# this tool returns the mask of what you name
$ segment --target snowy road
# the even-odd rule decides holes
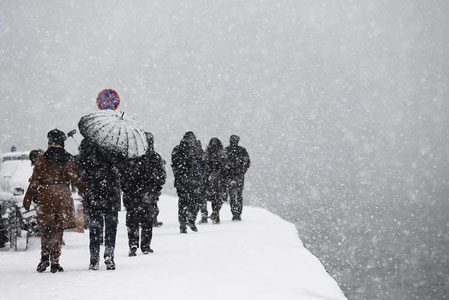
[[[198,226],[199,232],[180,236],[177,221],[177,198],[163,195],[160,201],[160,220],[164,222],[163,227],[154,229],[152,248],[156,252],[145,256],[139,252],[137,257],[128,258],[127,254],[128,250],[124,213],[120,213],[120,221],[117,240],[116,258],[117,270],[107,272],[102,261],[98,272],[87,270],[89,260],[88,241],[88,233],[65,233],[64,237],[66,244],[63,248],[60,264],[66,269],[64,273],[52,274],[48,271],[42,274],[37,273],[35,269],[40,257],[38,239],[33,239],[27,252],[0,251],[0,299],[53,299],[57,297],[64,299],[177,299],[271,299],[345,299],[338,285],[325,271],[318,259],[305,249],[298,238],[295,227],[263,209],[244,207],[243,222],[236,223],[230,222],[231,216],[229,206],[225,204],[222,210],[222,223],[218,225],[206,224]]]

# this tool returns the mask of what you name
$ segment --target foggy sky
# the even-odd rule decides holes
[[[122,98],[120,108],[138,120],[155,135],[155,147],[170,164],[170,151],[188,130],[193,130],[206,146],[211,137],[218,136],[227,146],[229,135],[238,133],[254,164],[247,175],[245,198],[248,204],[268,207],[297,223],[301,235],[301,224],[314,224],[315,228],[309,232],[304,225],[304,241],[308,243],[334,225],[343,231],[352,218],[341,211],[354,209],[362,213],[355,222],[365,222],[367,208],[377,204],[383,213],[390,209],[400,210],[413,204],[433,205],[425,210],[426,220],[434,218],[444,227],[444,223],[448,189],[449,79],[449,2],[445,1],[213,1],[48,1],[44,2],[2,1],[0,5],[0,149],[4,153],[14,144],[21,150],[46,147],[46,132],[56,127],[65,131],[75,128],[81,116],[97,110],[95,102],[98,93],[105,88],[114,88]],[[76,143],[69,140],[66,144],[69,151],[76,154]],[[313,223],[318,214],[325,224]],[[390,219],[379,213],[382,220]]]

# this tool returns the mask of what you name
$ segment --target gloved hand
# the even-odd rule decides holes
[[[28,212],[30,209],[30,205],[24,205],[24,209]]]

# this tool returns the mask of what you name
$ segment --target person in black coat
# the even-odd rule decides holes
[[[247,150],[245,148],[238,145],[240,137],[236,135],[232,135],[230,138],[230,145],[225,148],[226,164],[227,190],[230,200],[231,211],[233,215],[232,221],[241,221],[241,217],[243,205],[243,197],[242,197],[244,186],[244,176],[251,164]]]
[[[81,143],[79,148],[78,171],[81,177],[86,184],[86,190],[83,195],[83,205],[89,217],[90,259],[89,269],[98,271],[99,265],[100,246],[104,229],[104,242],[105,246],[104,257],[104,261],[108,270],[115,270],[114,254],[118,219],[118,212],[121,208],[121,191],[119,173],[116,166],[118,163],[116,158],[110,154],[103,153],[90,139],[86,138]]]
[[[226,162],[225,155],[222,143],[218,138],[214,137],[210,141],[205,154],[205,168],[207,176],[206,187],[206,199],[211,202],[213,213],[209,217],[215,225],[220,223],[220,215],[219,215],[222,205],[226,198],[226,183],[225,172]]]
[[[207,223],[208,218],[207,201],[205,194],[206,189],[206,185],[207,179],[205,162],[204,157],[205,157],[205,153],[202,148],[201,140],[196,139],[195,144],[196,153],[195,151],[196,164],[197,166],[196,168],[199,175],[199,182],[198,186],[195,190],[195,197],[197,200],[197,204],[195,208],[194,217],[195,221],[199,212],[201,212],[201,218],[200,223]]]
[[[180,225],[180,233],[187,233],[187,224],[191,230],[196,232],[198,230],[195,224],[197,209],[199,202],[198,196],[200,193],[203,179],[201,173],[198,168],[201,159],[196,143],[196,138],[193,132],[189,131],[184,136],[179,145],[174,148],[172,152],[172,168],[175,179],[174,185],[177,191],[178,197],[178,218]]]
[[[126,223],[128,231],[129,256],[136,256],[136,252],[139,245],[139,230],[141,226],[141,241],[140,245],[141,251],[145,254],[152,253],[151,245],[153,224],[155,219],[157,220],[158,209],[157,204],[163,184],[165,183],[166,175],[164,161],[158,153],[154,151],[154,141],[153,136],[150,132],[146,133],[149,148],[144,156],[132,159],[129,159],[127,165],[122,172],[122,180],[123,184],[122,188],[124,192],[123,199],[124,205],[126,209]]]
[[[160,211],[158,207],[158,203],[162,188],[166,181],[166,170],[165,166],[166,162],[161,156],[161,155],[154,150],[154,137],[151,133],[147,132],[148,147],[149,147],[148,155],[149,159],[148,159],[151,172],[150,190],[150,194],[153,195],[154,201],[150,202],[152,203],[151,210],[153,222],[153,227],[159,227],[163,225],[163,222],[158,222],[158,216]]]

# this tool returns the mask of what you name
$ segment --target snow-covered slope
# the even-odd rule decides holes
[[[113,271],[106,271],[103,263],[98,271],[87,270],[89,260],[88,233],[65,233],[65,242],[60,263],[65,269],[64,273],[52,274],[48,272],[41,274],[34,271],[40,256],[38,239],[33,239],[27,252],[0,251],[0,290],[2,299],[53,299],[57,297],[64,299],[177,299],[271,299],[345,299],[338,285],[327,273],[317,258],[304,248],[293,225],[263,209],[248,207],[244,208],[243,221],[239,223],[232,223],[229,206],[225,204],[222,210],[222,223],[218,225],[207,224],[199,225],[198,233],[190,232],[186,235],[179,234],[177,219],[177,198],[163,195],[160,201],[160,220],[164,222],[163,227],[154,229],[152,248],[156,251],[149,255],[144,255],[139,252],[137,257],[127,257],[128,249],[124,213],[120,212],[120,221],[117,239],[116,259],[117,269]]]

